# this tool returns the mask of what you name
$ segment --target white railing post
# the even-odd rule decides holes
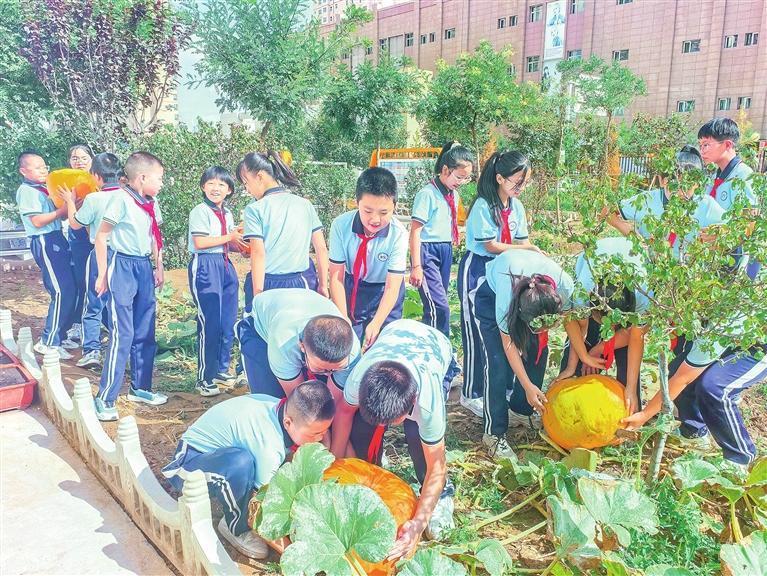
[[[18,333],[18,357],[32,376],[39,382],[42,376],[42,372],[38,363],[35,357],[33,348],[34,344],[31,329],[28,327],[21,327]]]
[[[0,339],[2,343],[12,354],[17,355],[18,351],[18,348],[13,336],[12,319],[11,311],[7,309],[0,309]]]

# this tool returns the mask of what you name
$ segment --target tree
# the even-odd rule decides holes
[[[531,102],[536,102],[539,97],[538,87],[528,84],[517,84],[509,73],[511,51],[508,47],[496,52],[488,41],[482,41],[472,54],[460,54],[455,65],[447,65],[444,61],[440,61],[426,97],[421,101],[416,114],[425,124],[429,140],[436,144],[449,140],[456,140],[471,143],[479,159],[482,150],[490,138],[491,131],[518,115],[532,112]]]
[[[618,143],[621,153],[630,156],[636,156],[657,155],[663,148],[679,148],[693,138],[694,134],[690,127],[686,116],[679,114],[673,114],[667,117],[663,116],[654,116],[640,113],[635,115],[630,126],[622,126],[619,134]]]
[[[366,60],[353,70],[340,70],[331,82],[317,122],[315,152],[315,158],[348,161],[356,165],[365,165],[374,148],[404,146],[406,135],[406,123],[405,112],[410,109],[421,91],[422,84],[421,73],[416,70],[404,68],[404,61],[383,56],[376,65]]]
[[[25,42],[21,51],[47,92],[62,124],[80,133],[86,141],[102,149],[114,151],[118,143],[131,134],[138,134],[152,129],[158,124],[158,115],[176,84],[179,68],[178,53],[189,41],[190,28],[183,17],[162,0],[46,0],[24,4],[23,11]]]
[[[204,57],[196,67],[201,79],[196,81],[218,89],[221,95],[217,102],[222,110],[245,109],[255,118],[263,122],[262,138],[268,138],[272,130],[277,131],[300,120],[308,105],[321,99],[326,92],[331,71],[339,55],[353,44],[351,34],[359,24],[371,18],[370,12],[353,6],[348,8],[344,18],[326,38],[321,35],[318,21],[305,19],[312,6],[311,0],[206,0],[198,16],[201,31],[196,44]],[[280,141],[278,132],[272,139]]]

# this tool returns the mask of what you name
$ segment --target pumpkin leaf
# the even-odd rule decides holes
[[[598,565],[601,553],[595,542],[596,530],[596,522],[584,506],[563,498],[549,496],[546,501],[551,513],[549,520],[554,539],[556,552],[559,558],[570,560],[580,567],[594,567]]]
[[[295,454],[292,461],[280,467],[272,479],[266,491],[261,509],[261,519],[258,525],[258,533],[268,540],[275,540],[287,535],[291,528],[291,521],[290,512],[297,494],[305,487],[322,481],[324,472],[334,460],[333,455],[320,443],[311,443],[300,447]]]
[[[501,466],[494,471],[495,480],[502,485],[508,490],[513,491],[526,486],[537,484],[540,470],[539,466],[533,462],[520,463],[516,458],[511,459],[505,458],[501,460]]]
[[[611,552],[607,552],[602,559],[602,566],[605,571],[605,576],[638,576],[642,573],[634,568],[629,568],[619,556]]]
[[[561,496],[572,501],[576,501],[576,481],[571,471],[561,462],[555,462],[547,459],[542,466],[543,472],[541,486],[544,492],[548,496]]]
[[[645,570],[645,576],[694,576],[694,573],[687,569],[682,567],[677,567],[665,564],[657,564],[647,567]]]
[[[578,490],[584,505],[596,522],[616,535],[620,544],[624,547],[630,546],[631,540],[629,529],[637,529],[649,534],[656,534],[658,522],[657,511],[654,502],[647,496],[639,492],[630,484],[624,481],[616,480],[601,480],[583,477],[578,480]]]
[[[412,558],[398,565],[397,576],[431,576],[435,575],[446,576],[466,576],[467,572],[465,567],[440,553],[436,548],[427,548],[425,549],[419,549]]]
[[[492,576],[502,576],[510,572],[513,567],[512,559],[508,552],[498,540],[492,539],[483,539],[478,544],[474,554],[477,560],[482,563],[485,570]]]
[[[722,568],[722,573],[726,576],[754,576],[760,574],[767,574],[767,531],[760,531],[752,533],[739,543],[722,545],[720,553],[720,557]]]
[[[359,485],[344,485],[333,483],[309,484],[296,495],[290,514],[292,519],[291,536],[292,544],[287,547],[281,558],[281,567],[286,574],[316,574],[320,572],[337,575],[350,575],[354,573],[351,565],[358,559],[376,563],[384,559],[394,543],[397,529],[395,520],[379,496],[372,489]]]
[[[720,494],[732,503],[742,498],[746,489],[723,475],[721,470],[714,464],[705,460],[697,458],[684,458],[676,461],[672,466],[672,471],[677,485],[680,489],[693,491],[710,490]]]
[[[745,483],[747,487],[751,488],[752,487],[767,486],[767,457],[762,457],[754,462],[750,470]]]

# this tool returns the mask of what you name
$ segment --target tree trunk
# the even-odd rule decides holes
[[[660,391],[662,398],[662,408],[661,415],[669,417],[673,417],[673,404],[670,396],[669,389],[668,362],[666,350],[662,348],[659,355],[659,371]],[[656,437],[654,443],[647,475],[647,483],[654,483],[658,477],[666,441],[668,433],[662,429]]]

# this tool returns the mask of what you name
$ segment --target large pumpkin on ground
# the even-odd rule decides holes
[[[549,437],[560,446],[567,449],[604,447],[614,441],[616,432],[621,427],[620,420],[628,415],[625,405],[623,386],[615,379],[600,375],[590,375],[558,381],[546,393],[548,400],[542,419],[544,428]]]
[[[324,473],[324,479],[335,479],[341,484],[358,484],[368,487],[378,494],[389,509],[399,527],[413,517],[416,509],[417,499],[411,487],[403,480],[394,474],[380,467],[356,458],[347,458],[336,460]],[[359,559],[368,576],[388,576],[394,573],[394,563],[384,561],[374,564]]]
[[[88,194],[98,190],[98,185],[93,175],[84,170],[74,169],[62,169],[51,172],[48,176],[46,185],[51,199],[55,206],[59,209],[65,203],[58,191],[59,186],[66,186],[75,192],[77,201],[83,200]]]

